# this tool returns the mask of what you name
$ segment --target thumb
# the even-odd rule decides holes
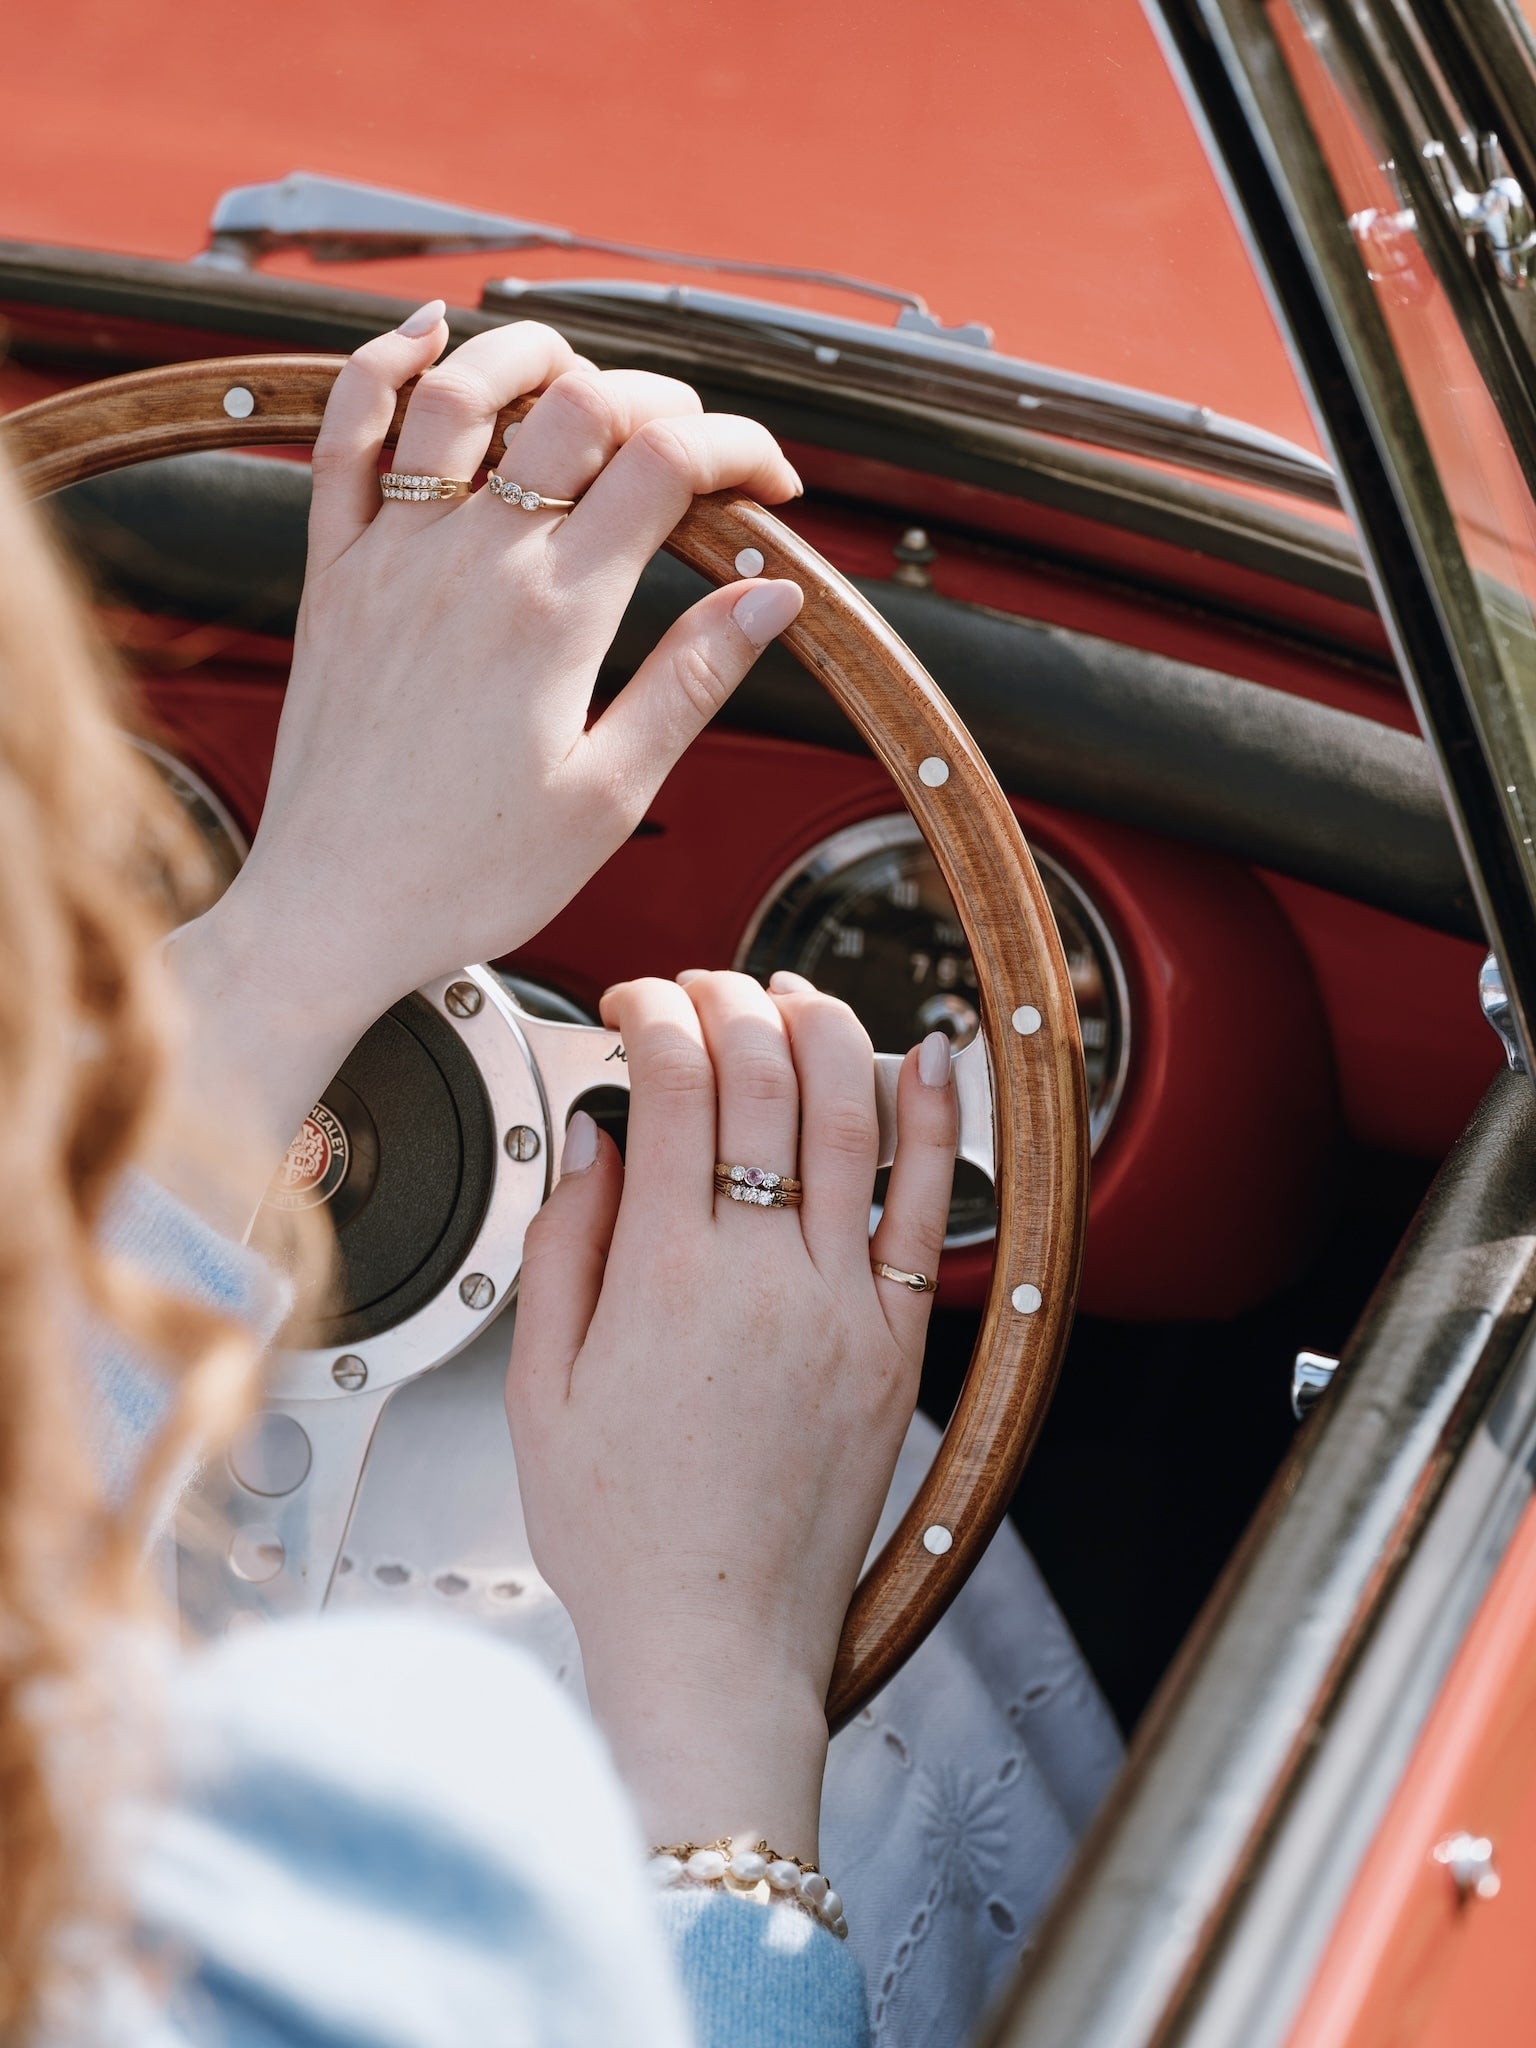
[[[678,619],[587,735],[615,787],[633,787],[643,782],[649,795],[746,675],[762,651],[796,619],[804,598],[798,585],[785,579],[723,586],[690,608]]]
[[[623,1167],[616,1147],[586,1112],[579,1110],[571,1117],[565,1137],[560,1179],[526,1234],[506,1395],[515,1441],[521,1422],[539,1408],[562,1402],[569,1393],[571,1370],[584,1341],[598,1301],[623,1186]]]

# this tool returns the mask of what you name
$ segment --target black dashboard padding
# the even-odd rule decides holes
[[[223,453],[171,457],[110,473],[67,488],[43,502],[66,540],[76,550],[99,588],[135,607],[282,637],[293,634],[305,569],[310,482],[308,463]]]
[[[860,586],[935,675],[1010,791],[1207,846],[1446,932],[1477,939],[1482,932],[1426,746],[1397,730],[1283,692],[1088,635],[981,610],[893,582]],[[302,464],[228,453],[171,458],[76,485],[51,500],[63,530],[106,586],[131,604],[273,634],[291,634],[302,580],[310,475]],[[820,688],[783,649],[770,649],[721,716],[734,726],[861,752],[859,737]],[[668,556],[647,569],[605,665],[605,683],[616,687],[705,585]]]
[[[1482,930],[1426,745],[1407,733],[1270,688],[1091,636],[988,612],[893,583],[860,581],[860,587],[940,682],[1007,790],[1211,847],[1455,935],[1480,939]],[[819,686],[783,650],[770,650],[721,715],[723,721],[836,747],[861,747],[856,735]],[[615,644],[613,661],[620,674],[638,661],[663,627],[703,592],[702,579],[669,558],[659,558],[648,574]]]

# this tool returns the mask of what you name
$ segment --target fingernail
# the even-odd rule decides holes
[[[920,1081],[927,1086],[936,1088],[946,1086],[950,1080],[951,1060],[950,1039],[941,1031],[935,1030],[925,1037],[918,1048],[918,1069]]]
[[[815,992],[815,986],[809,979],[789,970],[776,970],[770,977],[768,985],[770,991],[783,993],[798,992]]]
[[[764,648],[793,621],[801,609],[802,593],[797,585],[788,581],[779,580],[755,586],[738,599],[732,610],[732,616],[738,626],[755,647]]]
[[[446,310],[445,301],[439,298],[425,303],[399,325],[398,332],[407,338],[419,338],[426,335],[442,320]]]
[[[567,1128],[562,1155],[562,1175],[567,1176],[585,1171],[595,1162],[598,1148],[598,1128],[593,1118],[586,1112],[578,1109],[572,1116]]]
[[[798,473],[791,468],[791,474],[794,478],[796,489],[796,496],[803,497],[805,493],[805,486]]]
[[[675,978],[677,984],[685,987],[708,971],[701,968],[688,968],[678,972]]]

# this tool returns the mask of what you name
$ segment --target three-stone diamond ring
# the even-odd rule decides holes
[[[502,477],[499,473],[493,472],[487,476],[487,483],[492,494],[509,506],[529,512],[549,511],[561,513],[570,513],[577,501],[554,498],[529,489]]]
[[[797,1178],[758,1167],[717,1162],[714,1171],[714,1190],[739,1203],[768,1207],[791,1207],[800,1205],[803,1185]]]

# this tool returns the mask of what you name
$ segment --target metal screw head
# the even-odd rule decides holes
[[[363,1359],[356,1355],[348,1354],[335,1359],[331,1370],[334,1382],[344,1390],[355,1391],[365,1385],[368,1375],[367,1367]]]
[[[1291,1403],[1294,1417],[1299,1423],[1328,1389],[1339,1364],[1338,1358],[1304,1350],[1297,1353],[1293,1366],[1291,1386]]]
[[[527,1125],[517,1125],[507,1131],[504,1138],[504,1149],[510,1158],[525,1163],[537,1158],[541,1148],[541,1139],[537,1130]]]
[[[495,1287],[490,1277],[480,1273],[470,1273],[460,1283],[459,1290],[461,1298],[468,1307],[479,1311],[489,1307],[495,1296]]]
[[[445,1006],[451,1014],[463,1018],[475,1016],[482,1009],[484,998],[482,990],[472,982],[460,980],[451,983],[445,991],[444,1000]]]
[[[1488,1899],[1498,1896],[1502,1883],[1493,1862],[1493,1846],[1490,1838],[1459,1832],[1444,1839],[1435,1846],[1432,1853],[1435,1860],[1447,1868],[1460,1898],[1464,1900],[1473,1897]]]

